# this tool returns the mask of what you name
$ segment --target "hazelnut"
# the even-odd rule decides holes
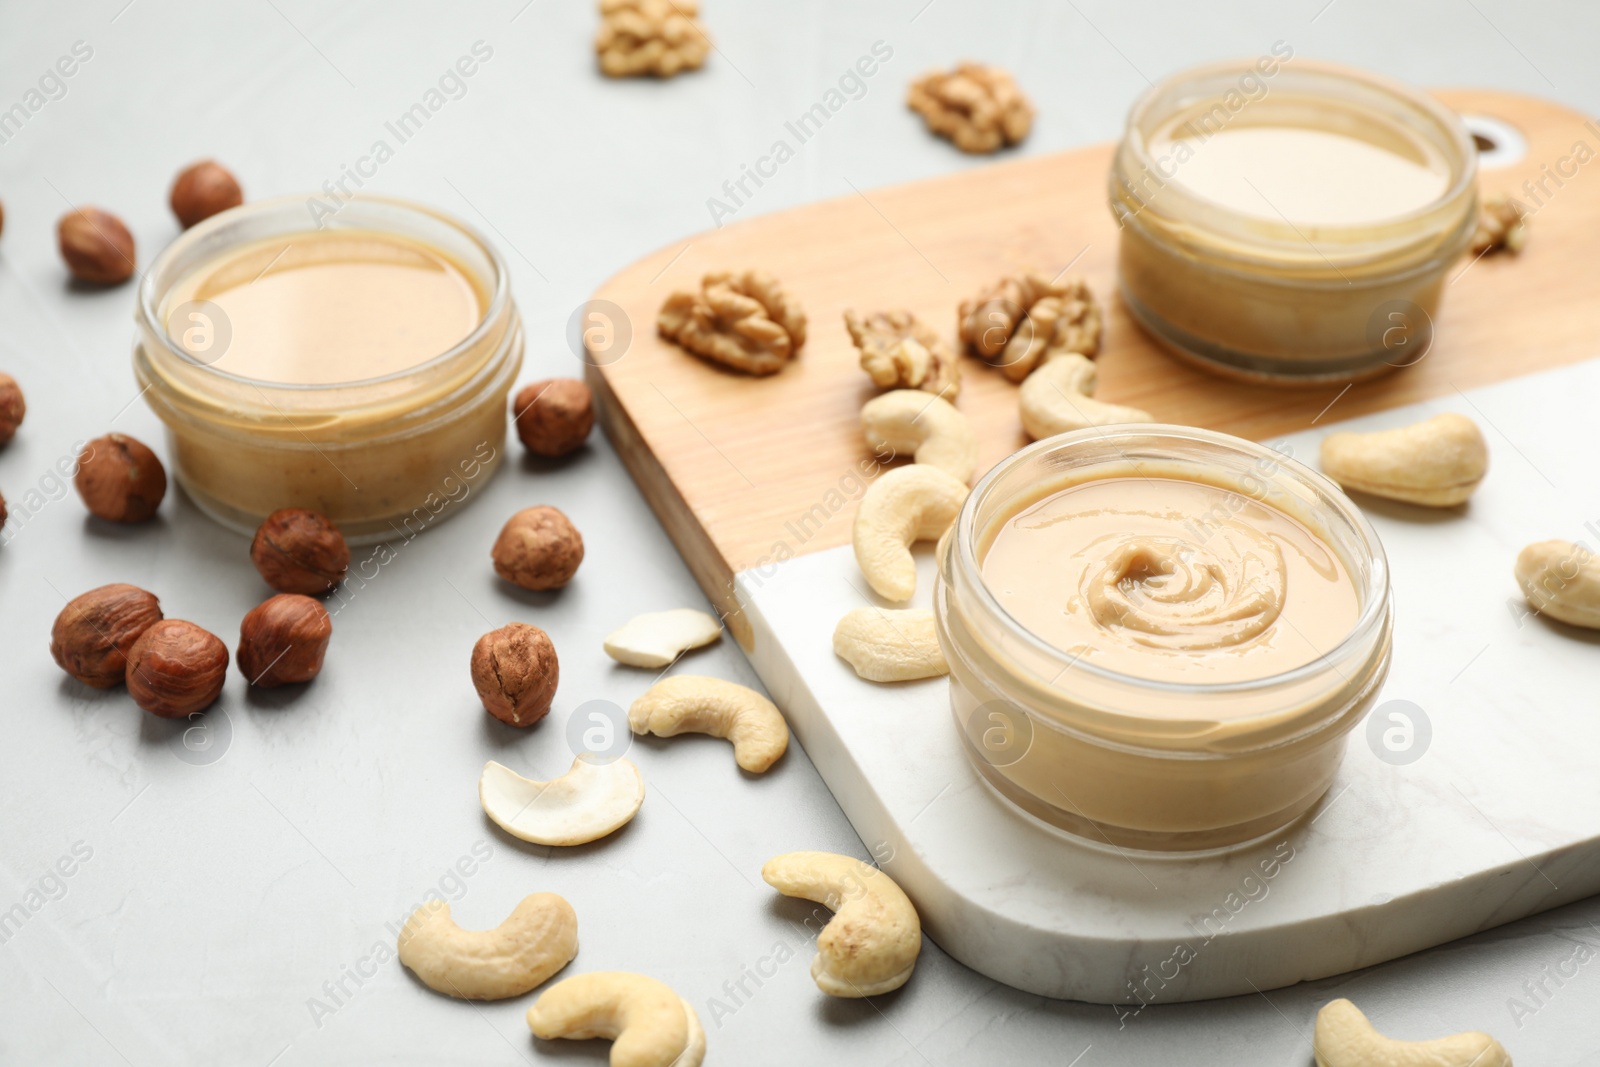
[[[3,528],[8,519],[8,510],[3,495],[0,495],[0,528]],[[4,544],[4,540],[0,540],[0,544]]]
[[[213,160],[204,160],[193,164],[181,171],[175,180],[170,193],[169,202],[172,210],[185,230],[214,215],[244,203],[241,187],[231,172]]]
[[[592,428],[595,418],[591,391],[583,381],[558,378],[536,382],[527,386],[517,394],[513,406],[517,432],[524,445],[536,455],[553,458],[567,455],[582,446]]]
[[[150,626],[128,652],[125,680],[130,693],[139,706],[150,713],[167,718],[182,718],[208,708],[221,694],[229,658],[226,647],[220,639],[193,623],[167,618]]]
[[[99,285],[115,285],[126,281],[135,271],[135,247],[133,238],[123,223],[115,216],[98,208],[86,206],[69,211],[58,222],[58,241],[61,255],[72,274],[81,281]]]
[[[129,653],[137,640],[163,617],[158,600],[154,595],[133,585],[119,583],[106,585],[89,591],[70,601],[57,617],[52,628],[50,651],[55,661],[65,672],[84,684],[97,688],[109,688],[123,682]]]
[[[0,445],[7,443],[13,436],[25,417],[26,406],[20,387],[13,377],[0,372]]]
[[[149,448],[132,437],[118,433],[112,433],[89,442],[80,454],[74,483],[88,510],[97,517],[111,522],[134,523],[146,521],[155,515],[167,489],[167,478],[162,464]]]
[[[281,592],[316,596],[328,593],[345,577],[349,563],[349,549],[341,533],[333,522],[319,513],[304,508],[286,508],[273,512],[260,526],[251,545],[251,557],[257,569],[268,584]]]
[[[517,512],[503,527],[493,547],[492,554],[495,570],[503,579],[528,590],[547,590],[562,587],[571,580],[584,556],[582,537],[562,512],[550,506],[537,506]]]
[[[297,594],[278,594],[261,603],[244,617],[236,657],[238,668],[249,684],[265,688],[310,681],[320,672],[332,630],[330,615],[320,602],[308,596]]]
[[[533,725],[548,713],[558,684],[559,666],[553,643],[544,630],[528,624],[512,623],[483,635],[475,644],[471,658],[471,671],[474,684],[485,709],[500,720],[514,726],[525,727]]]

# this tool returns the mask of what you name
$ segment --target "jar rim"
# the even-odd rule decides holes
[[[424,373],[480,346],[491,331],[495,330],[510,300],[509,271],[505,259],[481,231],[457,217],[415,201],[402,198],[359,193],[341,202],[341,207],[382,206],[429,217],[461,233],[481,250],[491,269],[488,301],[475,327],[452,347],[419,363],[376,377],[324,383],[279,382],[232,373],[201,361],[175,343],[160,316],[160,304],[171,284],[156,287],[165,266],[221,229],[248,214],[265,215],[282,208],[306,203],[307,197],[292,194],[254,201],[223,211],[184,231],[160,252],[141,278],[136,305],[136,318],[146,329],[146,336],[158,338],[167,354],[197,370],[230,382],[292,392],[311,392],[379,386]],[[342,225],[336,219],[327,224],[287,229],[283,233],[324,232],[331,229],[375,229],[383,233],[383,227]]]
[[[1040,440],[1015,452],[989,470],[973,488],[956,519],[948,551],[964,585],[983,610],[985,618],[1007,627],[1007,637],[1023,642],[1035,654],[1060,669],[1057,678],[1069,670],[1083,671],[1101,682],[1173,696],[1214,697],[1260,692],[1305,683],[1330,667],[1365,652],[1372,633],[1385,625],[1391,611],[1388,559],[1376,532],[1358,506],[1331,480],[1297,460],[1259,443],[1216,431],[1174,424],[1143,423],[1082,429]],[[1202,683],[1152,679],[1115,671],[1085,661],[1040,638],[1011,615],[982,579],[982,562],[977,555],[977,512],[1004,474],[1046,451],[1072,447],[1085,441],[1106,444],[1108,440],[1132,443],[1139,439],[1209,444],[1259,459],[1270,458],[1329,501],[1367,547],[1371,563],[1364,583],[1358,587],[1363,607],[1354,624],[1338,645],[1296,668],[1255,679]]]
[[[1459,160],[1452,180],[1434,200],[1398,215],[1362,223],[1318,224],[1315,228],[1323,244],[1334,244],[1373,234],[1390,234],[1407,230],[1420,220],[1443,211],[1476,189],[1477,161],[1472,137],[1459,117],[1432,96],[1401,81],[1376,72],[1333,62],[1296,59],[1292,67],[1285,66],[1280,74],[1296,79],[1330,85],[1341,83],[1382,94],[1425,117],[1446,134]],[[1195,193],[1180,182],[1166,178],[1145,139],[1151,112],[1182,86],[1220,76],[1237,75],[1256,70],[1255,60],[1235,59],[1204,64],[1181,70],[1148,87],[1130,107],[1118,153],[1126,152],[1138,168],[1164,178],[1159,192],[1175,186],[1179,201],[1186,206],[1248,221],[1285,238],[1286,243],[1309,243],[1309,239],[1290,220],[1252,219]],[[1113,200],[1121,180],[1118,167],[1112,167]],[[1314,245],[1322,260],[1328,259],[1326,252]],[[1297,90],[1311,95],[1310,86]]]

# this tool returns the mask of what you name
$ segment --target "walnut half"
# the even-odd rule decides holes
[[[1075,352],[1092,358],[1098,351],[1103,331],[1102,312],[1086,282],[1076,277],[1057,282],[1032,271],[1003,278],[974,298],[960,304],[959,333],[962,341],[1013,381],[1022,381],[1041,363],[1054,356]]]
[[[911,388],[931,392],[953,402],[959,391],[959,367],[951,349],[935,330],[920,321],[909,311],[899,310],[861,315],[853,310],[845,310],[845,325],[860,353],[860,365],[878,386],[885,389]]]
[[[1526,242],[1527,225],[1522,207],[1515,201],[1502,194],[1489,197],[1480,204],[1478,223],[1470,245],[1473,255],[1483,255],[1503,248],[1514,254],[1520,253]]]
[[[744,373],[761,376],[779,372],[805,342],[807,317],[773,277],[757,270],[706,274],[699,293],[679,291],[669,296],[658,314],[658,332],[696,355]]]
[[[647,76],[668,77],[702,66],[712,44],[698,21],[698,0],[600,0],[602,23],[594,42],[602,72],[611,77]]]
[[[930,72],[912,83],[908,92],[908,106],[922,116],[931,132],[949,138],[961,151],[978,154],[990,153],[1024,139],[1030,131],[1034,110],[1009,73],[1000,68],[964,62],[951,71]]]

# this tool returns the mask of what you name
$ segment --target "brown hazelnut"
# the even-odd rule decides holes
[[[160,717],[181,718],[203,710],[211,705],[222,692],[229,656],[222,640],[200,627],[187,621],[167,619],[151,625],[128,652],[125,680],[130,693],[141,708]]]
[[[55,661],[65,672],[84,684],[97,688],[110,688],[123,682],[130,650],[146,630],[163,619],[158,600],[153,594],[132,585],[119,583],[106,585],[89,591],[70,601],[57,617],[52,628],[50,651]]]
[[[304,508],[286,508],[273,512],[260,526],[251,545],[251,557],[257,569],[268,584],[281,592],[315,596],[326,594],[345,578],[350,558],[349,549],[341,533],[333,522],[319,513]]]
[[[132,235],[118,217],[98,208],[85,206],[73,210],[62,216],[58,224],[58,241],[61,255],[72,274],[81,281],[101,285],[111,285],[123,283],[134,274],[136,252]]]
[[[19,385],[11,376],[0,372],[0,446],[10,441],[25,417],[26,407],[23,395]]]
[[[320,602],[308,596],[297,594],[278,594],[261,603],[244,617],[236,657],[238,668],[249,684],[265,688],[310,681],[320,672],[332,630],[330,615]]]
[[[551,458],[565,456],[582,446],[592,428],[595,418],[591,391],[583,381],[558,378],[533,383],[522,389],[515,398],[513,409],[518,435],[527,449],[537,455]]]
[[[471,671],[474,684],[485,709],[500,720],[514,726],[528,727],[542,719],[549,711],[559,681],[559,666],[553,643],[544,630],[528,624],[512,623],[483,635],[475,644],[471,658]]]
[[[493,547],[492,554],[495,570],[503,579],[528,590],[547,590],[562,587],[571,580],[583,558],[584,552],[582,537],[562,512],[550,506],[537,506],[517,512],[503,527]]]
[[[166,474],[159,460],[147,446],[133,438],[118,432],[89,441],[79,456],[75,485],[87,508],[95,516],[108,521],[126,523],[144,522],[154,516],[164,496],[167,486]]]
[[[171,189],[169,201],[172,210],[185,230],[214,215],[244,203],[241,187],[231,172],[213,160],[203,160],[189,166],[179,173]]]

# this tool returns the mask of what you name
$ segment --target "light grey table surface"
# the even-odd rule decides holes
[[[665,83],[603,80],[589,48],[597,16],[586,0],[319,4],[303,0],[6,0],[0,7],[0,109],[10,108],[79,40],[93,53],[0,147],[0,368],[22,380],[30,406],[23,433],[0,453],[0,489],[15,505],[33,487],[47,503],[7,529],[0,565],[0,907],[24,909],[0,934],[0,1064],[604,1063],[604,1043],[533,1042],[522,1019],[530,998],[477,1006],[432,995],[395,962],[371,959],[412,905],[437,886],[465,926],[492,926],[528,891],[560,891],[580,914],[582,950],[571,970],[636,969],[664,978],[700,1010],[714,1063],[1308,1064],[1316,1006],[1348,994],[1394,1035],[1424,1037],[1476,1027],[1496,1033],[1522,1065],[1600,1064],[1600,901],[1590,901],[1358,974],[1237,1000],[1151,1008],[1122,1022],[1110,1007],[1048,1001],[994,984],[928,946],[904,991],[866,1003],[828,1000],[811,983],[797,902],[783,902],[758,879],[764,859],[794,848],[866,853],[798,745],[763,779],[741,778],[724,743],[704,738],[633,746],[651,791],[640,817],[612,840],[552,855],[499,834],[476,805],[476,772],[491,756],[546,777],[566,768],[565,719],[585,700],[631,701],[652,679],[604,658],[601,636],[635,612],[705,602],[605,439],[561,465],[511,463],[451,521],[411,543],[340,612],[325,674],[301,695],[253,695],[235,672],[211,720],[230,735],[213,762],[179,759],[178,727],[141,713],[122,691],[95,693],[63,678],[47,656],[48,629],[65,596],[120,579],[156,590],[167,609],[235,641],[239,618],[268,592],[247,563],[245,539],[215,526],[175,491],[149,526],[115,530],[88,520],[75,495],[53,500],[49,470],[80,440],[117,428],[162,447],[159,423],[136,395],[129,363],[133,285],[91,293],[67,285],[52,228],[69,204],[102,204],[127,220],[145,263],[177,232],[164,201],[174,171],[202,155],[225,160],[253,198],[315,190],[386,139],[395,150],[366,188],[436,204],[485,229],[508,257],[529,338],[523,380],[580,370],[564,336],[569,315],[606,276],[642,254],[711,225],[707,202],[879,40],[894,54],[852,103],[739,210],[742,216],[982,164],[925,135],[901,102],[908,77],[966,56],[1009,66],[1040,107],[1026,155],[1116,137],[1127,106],[1148,81],[1195,62],[1291,44],[1297,54],[1364,64],[1418,83],[1507,87],[1600,111],[1600,7],[1479,0],[1210,3],[706,0],[705,19],[719,46],[703,72]],[[466,656],[480,632],[515,618],[545,626],[562,654],[562,685],[550,720],[526,734],[497,726],[476,707]],[[520,596],[494,579],[487,550],[502,519],[532,502],[559,505],[584,532],[589,555],[575,583],[557,596]],[[493,53],[403,146],[384,130],[480,40]],[[678,668],[752,682],[742,654],[727,640]]]

